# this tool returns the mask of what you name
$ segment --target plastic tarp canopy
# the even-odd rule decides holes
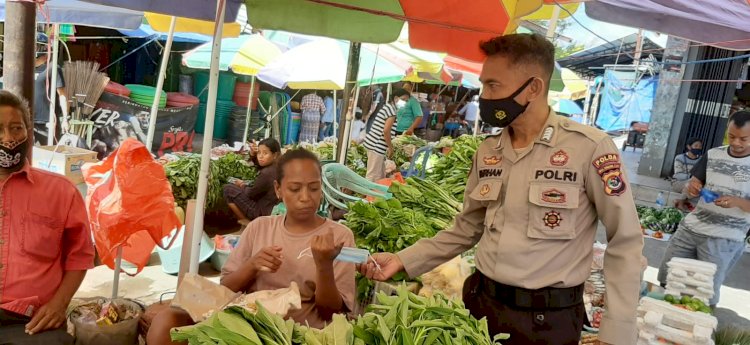
[[[621,130],[629,128],[631,122],[650,122],[651,112],[658,82],[658,77],[645,77],[641,79],[634,86],[635,72],[616,72],[609,70],[604,75],[605,85],[602,89],[601,103],[596,125],[604,131],[610,131]]]
[[[217,6],[217,0],[181,0],[177,1],[157,0],[85,0],[85,2],[117,7],[130,9],[136,11],[151,12],[180,17],[190,18],[211,21],[215,21],[215,17]],[[226,0],[226,5],[225,23],[233,23],[236,19],[242,4],[242,0]],[[131,29],[137,28],[137,25]]]
[[[42,23],[67,24],[116,29],[136,29],[141,26],[143,19],[143,12],[108,6],[100,5],[82,1],[70,0],[55,0],[46,2],[42,7],[37,7],[37,22]],[[5,0],[0,3],[0,21],[4,22],[6,18],[5,7]]]
[[[159,36],[158,40],[163,41],[167,41],[167,33],[160,32],[155,30],[148,24],[142,24],[138,29],[132,30],[125,30],[121,29],[117,31],[128,37],[135,38],[152,38],[155,34]],[[188,33],[174,32],[174,42],[189,43],[205,43],[211,41],[213,37],[200,34]]]
[[[746,0],[704,0],[700,1],[690,0],[599,0],[587,2],[585,7],[587,16],[597,20],[664,33],[723,48],[737,50],[750,50],[750,23],[750,3]]]

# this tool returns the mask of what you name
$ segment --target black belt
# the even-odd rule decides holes
[[[480,288],[491,296],[505,304],[513,307],[531,309],[569,308],[583,303],[584,284],[568,288],[555,288],[549,287],[536,290],[526,289],[507,285],[496,282],[485,276],[477,271],[480,276]]]

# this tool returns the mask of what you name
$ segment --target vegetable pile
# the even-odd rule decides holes
[[[442,158],[432,167],[432,171],[428,176],[428,180],[434,182],[443,186],[446,191],[454,196],[458,201],[463,202],[468,176],[472,166],[472,160],[479,146],[485,137],[464,135],[454,141],[452,149],[450,153]]]
[[[195,325],[173,329],[171,335],[173,341],[186,341],[192,344],[261,345],[371,345],[390,344],[495,345],[501,339],[508,339],[503,335],[496,336],[494,340],[490,337],[486,320],[478,320],[471,316],[461,303],[453,302],[441,296],[431,298],[417,297],[401,287],[398,292],[398,296],[388,296],[381,294],[377,297],[378,303],[371,305],[368,312],[355,321],[347,321],[343,315],[334,315],[332,322],[323,331],[303,326],[292,321],[284,321],[280,316],[270,313],[259,304],[256,314],[241,307],[230,307],[220,312],[215,313],[208,319]]]
[[[642,228],[671,234],[675,232],[679,224],[684,217],[682,211],[672,207],[667,207],[661,210],[650,207],[641,206],[637,206],[637,210]]]
[[[243,180],[254,180],[257,176],[257,169],[245,160],[244,156],[234,153],[229,153],[219,158],[211,161],[210,167],[206,205],[207,208],[213,208],[220,204],[223,197],[223,185],[227,183],[230,177],[237,178]],[[198,184],[201,156],[197,154],[184,154],[178,160],[165,164],[165,169],[166,175],[171,185],[176,204],[185,209],[188,200],[196,197]]]
[[[431,181],[418,179],[412,177],[405,180],[406,184],[401,184],[395,181],[389,189],[393,196],[400,201],[402,206],[410,209],[422,211],[427,218],[432,219],[438,219],[449,224],[452,223],[455,217],[462,209],[462,204],[456,200],[453,196],[447,192],[436,183]]]
[[[347,153],[347,167],[361,176],[366,176],[367,170],[367,149],[362,145],[358,145],[352,144],[349,149]]]
[[[711,308],[698,298],[692,298],[688,296],[682,296],[682,297],[671,295],[666,295],[664,299],[667,302],[673,305],[692,311],[696,311],[705,313],[712,314]]]
[[[392,140],[393,150],[393,155],[390,160],[393,160],[397,167],[402,167],[406,163],[410,162],[415,151],[423,146],[428,145],[426,141],[415,136],[398,136]]]
[[[371,203],[359,201],[349,205],[349,212],[345,215],[346,225],[354,232],[357,247],[366,249],[373,253],[382,252],[395,253],[410,246],[420,239],[432,237],[439,231],[448,227],[448,222],[438,219],[429,219],[421,212],[417,210],[403,207],[399,200],[393,199],[386,201],[381,199]]]

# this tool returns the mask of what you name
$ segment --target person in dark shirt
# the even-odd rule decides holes
[[[259,174],[252,186],[246,185],[244,181],[237,181],[225,185],[223,191],[224,197],[229,207],[237,218],[239,223],[244,226],[254,219],[263,216],[267,216],[271,214],[274,207],[279,201],[274,188],[274,181],[276,177],[276,163],[281,151],[279,142],[272,138],[268,138],[260,142],[257,146],[253,145],[251,148],[251,156],[254,162],[259,169]]]
[[[48,145],[50,113],[51,111],[49,95],[52,81],[52,68],[49,67],[47,61],[47,39],[45,35],[39,34],[37,38],[37,54],[35,62],[35,72],[33,114],[34,121],[35,143],[42,145]],[[62,118],[61,125],[56,125],[55,138],[61,133],[61,129],[68,127],[67,118],[68,111],[63,78],[61,73],[61,69],[57,69],[57,78],[55,87],[57,94],[56,114],[58,118]]]

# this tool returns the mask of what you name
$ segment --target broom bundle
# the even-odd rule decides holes
[[[63,68],[63,76],[66,83],[65,93],[69,103],[70,112],[74,121],[89,121],[97,103],[109,81],[109,77],[105,73],[99,72],[100,63],[87,61],[73,61],[71,62],[66,62]],[[73,133],[81,136],[84,134],[84,125]]]

